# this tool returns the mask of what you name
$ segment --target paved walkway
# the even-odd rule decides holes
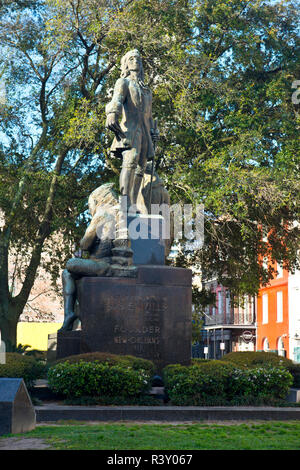
[[[42,439],[37,438],[15,437],[0,439],[0,451],[5,450],[44,450],[51,449],[51,445],[44,443],[46,442]]]

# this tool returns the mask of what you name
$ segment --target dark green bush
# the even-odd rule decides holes
[[[67,362],[71,364],[82,362],[94,362],[105,363],[111,366],[113,365],[117,365],[125,368],[129,367],[135,370],[143,370],[148,371],[149,375],[153,375],[155,370],[154,362],[142,358],[138,358],[130,355],[119,355],[103,352],[93,352],[91,353],[87,353],[76,355],[66,357],[55,362],[55,364]]]
[[[293,378],[293,382],[292,386],[295,388],[300,388],[300,364],[292,364],[288,369],[291,374],[292,374]]]
[[[275,353],[263,352],[233,352],[228,354],[223,357],[223,361],[229,362],[239,367],[253,368],[259,366],[263,367],[274,366],[278,366],[286,368],[293,376],[293,382],[292,386],[296,388],[300,388],[300,364],[294,364],[291,360],[284,357],[280,356]]]
[[[262,366],[280,366],[284,367],[288,369],[294,365],[292,361],[284,357],[279,356],[275,353],[265,352],[232,352],[225,355],[222,359],[222,361],[228,361],[234,364],[239,367],[241,366],[249,368],[253,367]]]
[[[32,357],[23,355],[18,353],[6,353],[6,364],[0,364],[0,377],[23,378],[26,385],[29,390],[33,388],[35,380],[42,378],[45,373],[45,366],[43,362],[37,360]]]
[[[80,397],[110,396],[129,397],[138,396],[150,389],[150,375],[147,370],[141,369],[136,370],[129,366],[125,367],[119,365],[111,365],[107,363],[81,361],[72,363],[66,362],[57,364],[49,368],[48,373],[48,385],[53,392],[61,394],[69,398]]]
[[[172,404],[177,405],[200,405],[207,402],[217,400],[223,403],[226,399],[226,377],[231,369],[230,366],[218,366],[212,367],[209,363],[205,364],[201,365],[193,365],[188,367],[177,365],[171,365],[166,367],[163,372],[165,387]]]
[[[46,360],[47,356],[47,351],[44,351],[35,349],[31,349],[31,345],[24,345],[20,343],[16,346],[12,346],[9,351],[12,352],[28,356],[31,356],[39,360]]]
[[[216,360],[203,360],[196,358],[197,359],[192,359],[192,365],[195,366],[208,370],[212,369],[231,370],[235,369],[236,366],[232,363],[228,361]]]
[[[268,402],[268,398],[277,399],[284,399],[287,395],[289,389],[293,382],[293,377],[286,368],[275,366],[266,366],[262,367],[252,368],[244,370],[236,369],[230,373],[227,379],[227,396],[230,401],[238,397],[253,397],[265,399]]]
[[[220,361],[210,361],[210,363],[202,363],[188,367],[177,365],[167,366],[164,370],[164,377],[167,392],[173,405],[224,405],[236,402],[237,398],[240,402],[246,401],[259,404],[264,403],[268,403],[272,400],[285,398],[292,383],[293,379],[290,373],[285,369],[281,367],[264,367],[245,369],[240,369],[229,363],[227,364]]]
[[[193,365],[197,365],[203,363],[207,363],[211,360],[207,359],[201,358],[192,358],[191,360],[191,364]]]

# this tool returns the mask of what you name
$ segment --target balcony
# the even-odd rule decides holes
[[[247,312],[242,310],[240,311],[232,312],[226,315],[225,313],[213,315],[209,316],[205,315],[205,319],[204,326],[215,326],[219,325],[236,326],[255,326],[255,320],[254,316],[252,312]]]

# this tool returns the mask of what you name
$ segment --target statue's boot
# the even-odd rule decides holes
[[[72,331],[73,325],[73,324],[78,318],[74,311],[75,300],[73,295],[64,295],[64,306],[65,312],[64,321],[62,326],[59,331]]]
[[[69,271],[65,269],[62,274],[63,293],[64,301],[64,321],[62,326],[59,331],[72,331],[74,321],[78,318],[74,311],[75,304],[76,300],[76,286],[75,281],[72,275]]]

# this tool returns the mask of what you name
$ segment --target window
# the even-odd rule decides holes
[[[229,319],[231,312],[231,306],[230,291],[228,290],[226,290],[226,317],[228,317]]]
[[[280,356],[285,356],[284,343],[282,337],[279,337],[278,340],[277,344],[278,354]]]
[[[278,291],[277,294],[277,322],[283,322],[283,293],[282,291]]]
[[[218,313],[220,316],[223,312],[223,297],[221,289],[219,292],[218,290]]]
[[[249,297],[247,296],[245,296],[244,301],[244,308],[246,321],[248,320],[249,312]]]
[[[265,352],[269,351],[269,343],[267,338],[265,338],[263,342],[263,349]]]
[[[268,294],[264,294],[262,297],[262,323],[264,324],[268,323]]]

